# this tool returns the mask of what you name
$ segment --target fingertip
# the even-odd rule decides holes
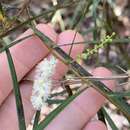
[[[84,47],[84,44],[83,46],[82,42],[84,42],[84,40],[82,36],[77,32],[73,30],[67,30],[59,34],[58,38],[57,41],[58,39],[58,44],[61,45],[69,44],[70,43],[74,43],[72,42],[76,43],[81,42],[81,43],[82,44],[74,44],[73,48],[72,49],[71,56],[74,58],[76,58],[77,54],[79,54],[83,51]],[[71,45],[67,45],[68,46],[61,47],[68,53],[69,52]]]
[[[49,51],[42,41],[37,37],[35,36],[31,36],[33,37],[30,37],[22,41],[18,44],[11,48],[11,53],[20,63],[21,61],[21,64],[26,66],[30,69],[36,64],[49,53]],[[55,42],[56,42],[57,35],[53,29],[53,27],[52,29],[49,25],[43,24],[39,24],[35,27],[38,27],[36,28],[42,32],[52,40]],[[29,28],[26,32],[21,35],[18,39],[22,38],[29,35],[33,34],[33,31],[30,29]],[[26,55],[26,59],[25,57]]]
[[[112,76],[112,72],[108,69],[104,67],[98,67],[96,68],[92,71],[92,74],[95,76],[105,77],[103,78],[107,77],[111,77]],[[101,80],[101,82],[102,82],[108,87],[112,90],[114,89],[116,85],[116,81],[114,80]]]
[[[92,121],[88,123],[87,124],[84,128],[83,130],[107,130],[107,128],[103,122],[101,121]]]

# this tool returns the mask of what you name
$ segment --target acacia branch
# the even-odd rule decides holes
[[[56,44],[48,37],[44,35],[44,34],[34,27],[32,27],[33,30],[36,35],[42,40],[45,45],[52,53],[52,54],[62,61],[64,63],[69,66],[74,73],[85,83],[87,84],[89,83],[91,87],[92,87],[98,91],[100,93],[112,103],[123,113],[130,123],[130,106],[122,97],[118,97],[114,96],[114,92],[107,87],[106,85],[99,81],[97,81],[90,79],[89,80],[87,79],[82,78],[82,77],[87,76],[93,76],[80,65],[71,57],[67,54]]]

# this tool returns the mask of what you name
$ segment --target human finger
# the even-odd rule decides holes
[[[81,130],[107,130],[107,129],[104,123],[100,121],[91,121],[87,123],[86,123],[85,127]]]
[[[82,93],[71,103],[51,122],[45,130],[55,130],[53,129],[60,130],[78,130],[82,129],[85,124],[94,116],[103,104],[105,100],[105,98],[98,92],[94,89],[92,88],[88,88],[87,90]],[[93,75],[107,77],[107,76],[111,76],[113,74],[107,69],[102,67],[98,67],[100,68],[96,68],[93,72]],[[110,82],[110,80],[108,81],[102,81],[103,83],[111,89],[114,89],[115,85],[115,83],[112,79]]]
[[[45,46],[40,39],[35,36],[33,36],[29,38],[10,48],[11,55],[12,55],[16,71],[18,80],[19,82],[30,70],[31,69],[43,58],[49,53],[48,49]],[[0,71],[1,75],[0,76],[0,106],[1,104],[9,94],[11,91],[13,87],[12,86],[12,80],[10,75],[10,71],[8,66],[8,62],[5,51],[4,52],[0,54]],[[56,41],[57,34],[54,31],[49,25],[44,24],[40,24],[36,27],[46,35],[51,38],[55,43]],[[32,30],[29,29],[18,38],[18,39],[22,38],[31,34],[33,34]]]
[[[7,98],[3,104],[0,109],[0,122],[3,122],[0,126],[1,129],[8,130],[9,127],[10,129],[11,130],[16,130],[18,129],[18,125],[16,112],[15,99],[13,94],[10,94],[8,98]],[[32,88],[33,83],[32,85],[32,83],[27,81],[24,81],[20,83],[20,87],[22,95],[23,102],[25,111],[25,115],[27,124],[28,124],[32,117],[34,113],[34,110],[31,104],[30,99]],[[57,76],[57,80],[61,79],[64,74],[66,73],[63,73],[67,71],[67,67],[62,63],[59,61],[58,61],[56,69],[56,73],[58,73],[59,72],[58,69],[62,66],[62,74],[60,71],[60,76],[56,75]],[[66,43],[66,39],[64,37],[68,38],[67,37],[68,34],[69,36],[70,41],[72,41],[74,33],[76,32],[72,31],[66,31],[69,33],[65,33],[65,31],[63,36],[62,34],[62,37],[64,41],[64,43],[62,40],[62,44],[65,43]],[[74,45],[73,51],[72,49],[72,54],[76,54],[72,57],[76,58],[76,55],[80,53],[81,53],[81,52],[83,48],[78,50]],[[76,38],[75,42],[82,41],[83,41],[83,39],[80,34],[77,34],[77,38]],[[68,50],[69,52],[69,46],[68,48],[64,48],[64,46],[62,49],[67,52]],[[65,71],[63,70],[66,69]],[[72,34],[72,38],[71,36]],[[58,67],[59,65],[60,67]],[[11,118],[8,118],[9,117]]]

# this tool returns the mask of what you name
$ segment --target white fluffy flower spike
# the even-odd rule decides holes
[[[32,93],[31,100],[33,107],[37,110],[41,110],[41,108],[45,105],[48,98],[49,98],[52,86],[52,75],[54,74],[57,61],[57,60],[54,56],[50,56],[52,57],[49,57],[49,59],[46,58],[37,65],[36,70],[35,80],[34,81]]]

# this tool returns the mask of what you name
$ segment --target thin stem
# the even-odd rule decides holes
[[[27,36],[12,42],[7,45],[3,46],[5,47],[0,48],[0,52],[1,54],[4,50],[5,52],[6,47],[8,49],[13,46],[20,43],[22,41],[34,35],[35,34],[32,34]],[[129,43],[130,42],[130,38],[124,38],[120,39],[115,39],[114,38],[113,43],[119,43],[117,44],[122,43]],[[82,42],[75,42],[74,44],[91,44],[96,43],[94,44],[101,42],[99,41],[95,41],[97,40],[93,41],[87,41],[80,43]],[[69,43],[65,44],[59,45],[59,47],[65,46],[69,46],[73,44],[71,43]]]
[[[50,98],[57,96],[62,95],[62,96],[68,92],[66,90],[62,90],[64,91],[54,93],[50,95]],[[79,88],[80,87],[76,87],[71,89],[73,91],[77,91]]]
[[[73,42],[72,40],[71,46],[69,51],[69,55],[70,57],[71,53],[74,43],[77,33],[77,30],[74,35]]]
[[[130,38],[123,38],[119,39],[113,39],[112,43],[117,43],[115,44],[119,43],[117,44],[124,43],[130,43]],[[75,44],[97,44],[101,42],[97,40],[91,40],[90,41],[78,42],[73,43]],[[58,46],[61,46],[59,47],[66,46],[72,45],[72,43],[66,43]]]

